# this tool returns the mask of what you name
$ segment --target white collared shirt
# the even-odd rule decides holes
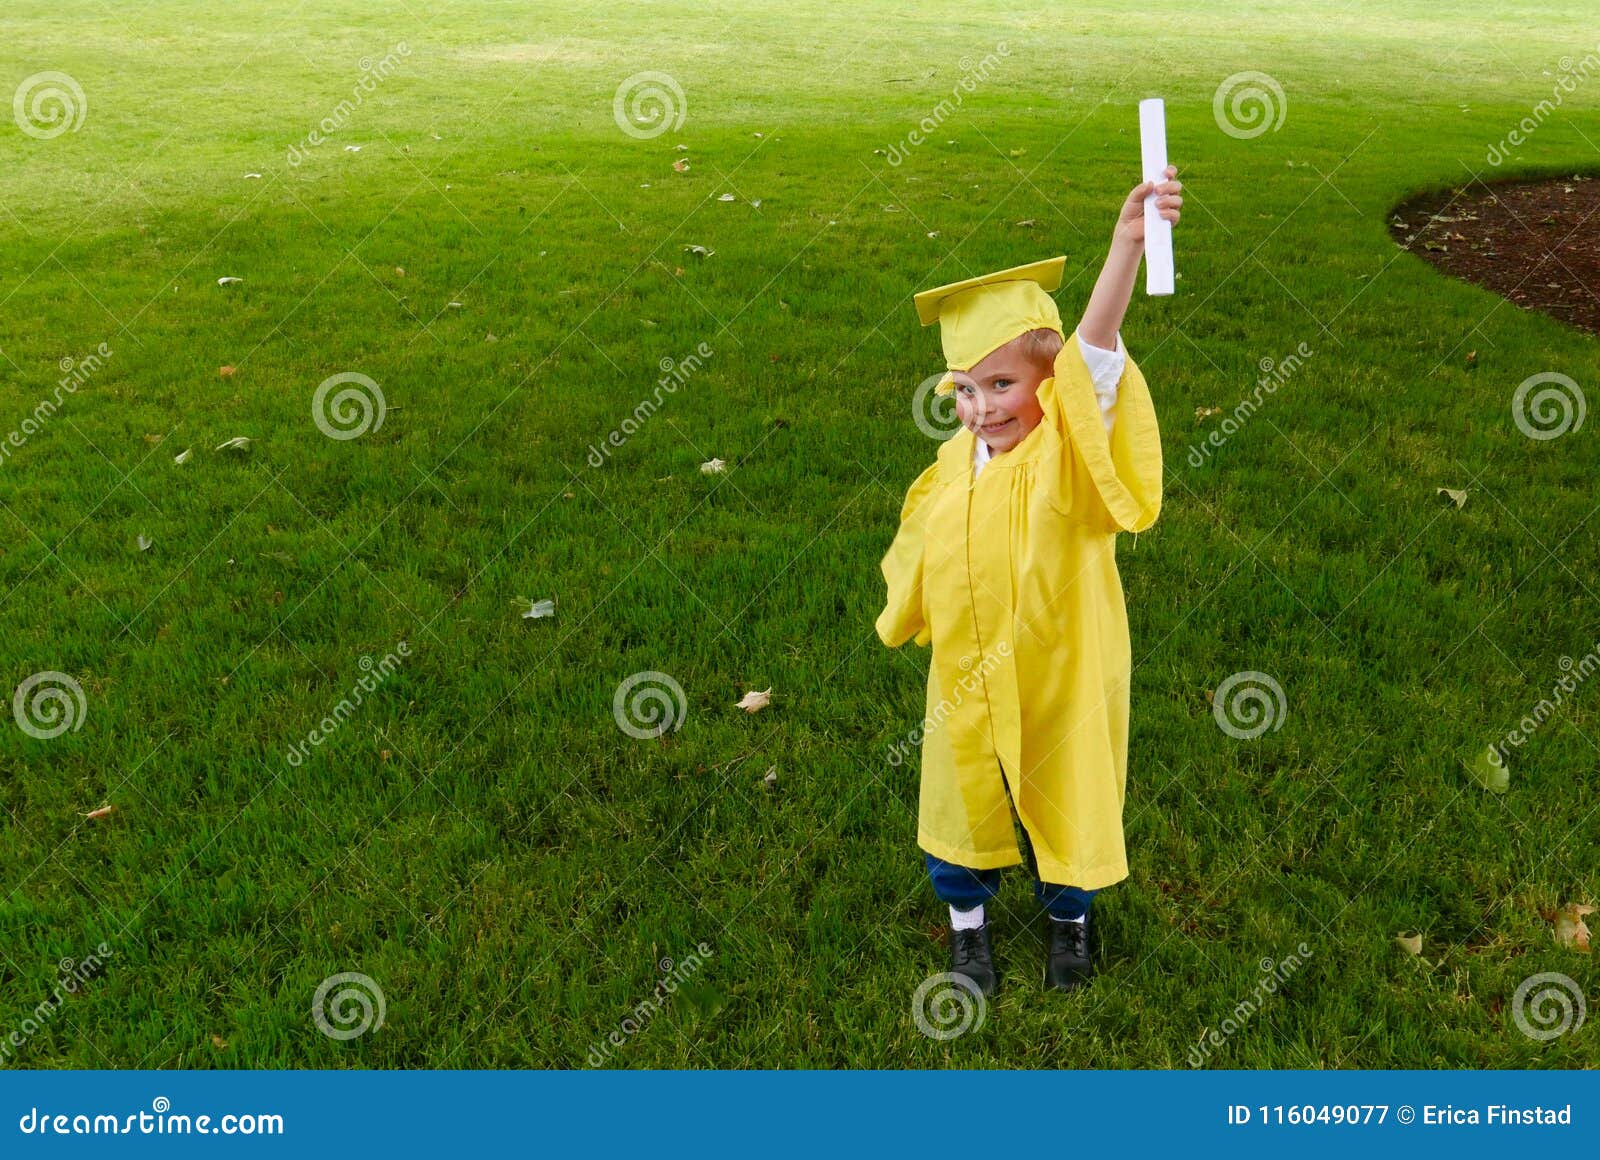
[[[1079,348],[1090,373],[1094,389],[1108,437],[1111,433],[1114,421],[1113,409],[1116,401],[1118,388],[1126,360],[1126,352],[1118,332],[1115,349],[1109,350],[1089,344],[1077,335]],[[975,479],[992,457],[989,446],[979,437],[975,440],[974,465]]]

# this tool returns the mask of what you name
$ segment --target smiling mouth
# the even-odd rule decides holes
[[[981,430],[987,433],[992,433],[1000,431],[1011,423],[1013,419],[1008,419],[999,423],[982,425]]]

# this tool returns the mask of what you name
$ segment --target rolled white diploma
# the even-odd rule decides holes
[[[1153,193],[1144,201],[1146,287],[1147,295],[1171,295],[1174,291],[1174,267],[1171,223],[1160,216]],[[1167,160],[1164,103],[1159,97],[1140,101],[1139,110],[1143,181],[1164,182]]]

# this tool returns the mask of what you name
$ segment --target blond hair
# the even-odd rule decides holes
[[[1054,361],[1064,345],[1063,337],[1053,329],[1039,328],[1024,333],[1021,337],[1021,350],[1024,356],[1047,372],[1053,371]]]

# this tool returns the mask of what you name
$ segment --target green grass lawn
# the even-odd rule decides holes
[[[0,728],[0,1040],[10,1067],[578,1067],[632,1016],[603,1066],[1184,1067],[1207,1031],[1233,1028],[1200,1062],[1213,1067],[1591,1067],[1600,1056],[1600,970],[1556,941],[1541,909],[1597,899],[1599,689],[1581,685],[1512,757],[1508,792],[1488,793],[1467,769],[1600,641],[1597,417],[1557,439],[1527,438],[1512,417],[1519,382],[1560,371],[1600,403],[1595,340],[1439,274],[1386,236],[1388,210],[1415,190],[1597,168],[1600,72],[1571,94],[1498,169],[1485,156],[1588,51],[1588,4],[1136,5],[651,4],[16,3],[0,15],[3,88],[55,71],[81,86],[82,125],[51,137],[0,123],[0,645],[7,696],[35,673],[65,673],[83,691],[69,730]],[[1135,300],[1122,334],[1157,400],[1168,480],[1161,521],[1120,544],[1135,660],[1127,820],[1131,875],[1097,902],[1102,974],[1086,993],[1041,992],[1042,931],[1022,872],[1010,872],[995,926],[1002,985],[981,1028],[944,1042],[918,1032],[910,999],[945,956],[915,837],[916,769],[885,758],[922,716],[926,650],[883,650],[872,630],[903,490],[937,451],[912,420],[913,389],[943,364],[909,303],[915,290],[1062,252],[1069,256],[1062,314],[1075,321],[1138,167],[1137,100],[1166,97],[1171,155],[1186,185],[1175,297]],[[1517,1030],[1512,993],[1533,973],[1561,972],[1589,997],[1589,1022],[1548,1042]],[[1268,673],[1285,693],[1280,727],[1247,741],[1219,729],[1207,693],[1240,671]],[[640,741],[616,725],[613,694],[636,672],[667,673],[685,692],[680,729]],[[368,975],[384,993],[383,1024],[347,1041],[318,1032],[312,996],[341,971]],[[356,439],[330,439],[312,418],[318,384],[351,371],[379,385],[384,418]],[[655,70],[682,88],[683,125],[656,137],[625,134],[612,116],[619,84]],[[1249,138],[1223,132],[1212,105],[1223,79],[1252,70],[1282,86],[1281,126]],[[1194,448],[1289,355],[1302,362],[1211,455]],[[590,450],[655,397],[661,406],[594,467]],[[361,702],[321,745],[305,738],[355,692]],[[87,981],[41,1014],[69,958]],[[660,1012],[637,1010],[671,974],[687,980]],[[891,154],[945,100],[929,142]],[[957,108],[949,97],[988,54],[996,60]],[[1304,960],[1263,1000],[1260,985],[1290,954]],[[691,361],[680,386],[662,393],[663,360]],[[771,706],[748,715],[735,702],[770,687]]]

